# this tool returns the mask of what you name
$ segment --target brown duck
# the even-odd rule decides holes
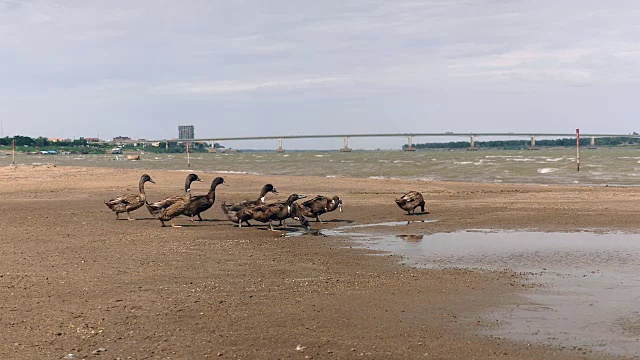
[[[416,191],[410,191],[399,198],[395,200],[396,204],[402,209],[408,212],[408,214],[415,214],[415,208],[420,207],[423,214],[425,211],[425,202],[421,193]]]
[[[314,198],[306,201],[300,204],[300,208],[303,215],[309,217],[315,217],[317,222],[323,223],[319,218],[319,215],[339,209],[340,212],[342,212],[342,200],[337,196],[332,197],[334,198],[329,198],[325,196],[319,195]]]
[[[270,192],[275,194],[279,194],[278,193],[275,187],[271,184],[265,184],[261,190],[259,197],[255,200],[246,200],[239,203],[233,204],[227,204],[223,200],[221,207],[223,211],[230,221],[237,223],[241,228],[242,222],[246,222],[247,226],[251,226],[251,224],[247,221],[252,218],[250,213],[246,211],[246,208],[250,206],[265,205],[265,200],[266,194]]]
[[[166,226],[164,221],[170,221],[172,227],[181,227],[173,224],[173,218],[178,216],[184,214],[191,199],[190,187],[192,182],[197,181],[203,181],[195,174],[189,174],[185,181],[185,195],[173,196],[160,201],[155,202],[151,204],[146,203],[148,209],[151,214],[160,221],[163,227]]]
[[[201,222],[203,220],[200,214],[205,211],[212,207],[215,201],[215,193],[217,185],[227,185],[222,177],[216,177],[212,182],[209,192],[207,194],[203,195],[192,196],[184,213],[184,215],[190,216],[193,222],[196,215]]]
[[[292,213],[292,207],[295,201],[306,197],[307,196],[296,194],[291,194],[285,202],[282,202],[264,205],[253,206],[247,207],[245,213],[249,213],[252,219],[265,223],[268,222],[270,230],[274,231],[272,221],[277,220],[281,221],[291,217],[297,217],[301,222],[304,225],[306,218],[300,218],[300,215]],[[306,223],[308,227],[308,219]]]
[[[144,184],[147,182],[155,183],[148,174],[143,174],[139,181],[139,194],[129,194],[118,197],[104,202],[111,210],[115,212],[117,218],[119,221],[119,213],[127,212],[128,220],[134,220],[130,215],[130,211],[136,210],[144,205],[146,201],[146,196],[144,188]]]

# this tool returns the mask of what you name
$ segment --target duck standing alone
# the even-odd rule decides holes
[[[417,207],[421,207],[421,212],[424,213],[425,211],[425,202],[423,197],[421,193],[416,191],[411,191],[394,200],[401,209],[406,210],[408,214],[415,214],[415,210]]]

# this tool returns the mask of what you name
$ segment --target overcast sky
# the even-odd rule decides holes
[[[321,0],[101,0],[0,0],[0,116],[4,136],[91,137],[176,138],[178,125],[194,124],[197,137],[400,132],[572,132],[577,126],[584,132],[628,133],[640,130],[640,1],[563,0],[462,0]],[[353,148],[399,147],[406,139],[352,139]],[[309,142],[291,141],[289,147],[341,147],[342,139]],[[232,143],[232,147],[254,147],[256,143]],[[275,141],[261,143],[275,147]]]

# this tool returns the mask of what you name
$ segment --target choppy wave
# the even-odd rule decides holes
[[[541,149],[535,153],[529,152],[502,150],[481,150],[476,152],[458,151],[421,151],[410,153],[399,151],[362,151],[347,153],[292,152],[288,154],[278,154],[274,152],[209,154],[205,153],[194,156],[188,168],[185,154],[143,154],[140,161],[128,161],[124,155],[116,162],[113,155],[76,155],[72,156],[52,155],[45,156],[17,154],[15,163],[26,164],[52,162],[59,166],[100,166],[112,168],[137,169],[144,171],[163,170],[237,174],[274,175],[303,175],[320,176],[324,178],[343,177],[390,179],[407,179],[433,181],[451,181],[556,184],[606,185],[639,186],[640,160],[640,148],[615,148],[611,149],[588,151],[581,159],[581,166],[588,170],[578,172],[571,162],[575,162],[575,149]],[[0,158],[4,164],[9,164],[12,159]]]

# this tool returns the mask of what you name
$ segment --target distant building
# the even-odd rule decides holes
[[[194,139],[194,126],[192,125],[183,125],[178,127],[179,136],[177,137],[180,139]]]
[[[88,138],[84,138],[87,142],[98,143],[104,142],[101,139],[92,137],[86,137]]]
[[[132,139],[130,137],[122,136],[116,136],[118,137],[114,137],[112,141],[115,143],[119,143],[129,141]]]

